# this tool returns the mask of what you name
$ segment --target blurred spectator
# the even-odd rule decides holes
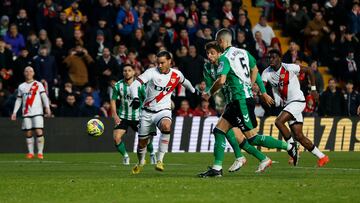
[[[127,60],[124,62],[127,64],[129,64],[133,66],[134,68],[134,70],[141,70],[142,73],[143,69],[143,68],[140,61],[138,59],[138,55],[136,51],[137,50],[131,49],[133,50],[130,50],[127,56]]]
[[[352,33],[348,30],[347,29],[342,37],[340,46],[341,48],[341,53],[343,53],[342,57],[346,57],[346,54],[350,52],[351,51],[353,51],[357,57],[360,53],[360,43],[358,38]]]
[[[190,107],[189,103],[186,99],[181,101],[180,108],[177,110],[176,115],[179,116],[188,117],[192,117],[193,115],[193,111]]]
[[[64,46],[64,43],[62,38],[61,37],[57,37],[55,40],[55,44],[52,49],[51,54],[55,57],[56,65],[58,69],[58,73],[63,81],[67,81],[68,80],[66,72],[64,68],[62,68],[64,59],[66,58],[67,54],[67,50]]]
[[[97,23],[96,25],[90,28],[87,32],[87,38],[90,42],[96,40],[98,32],[100,33],[102,32],[104,36],[104,39],[107,43],[108,41],[108,46],[112,46],[113,38],[112,30],[109,27],[108,22],[104,19],[100,18],[96,23]],[[110,25],[111,27],[111,24]]]
[[[23,35],[18,32],[18,29],[16,24],[12,24],[9,26],[9,30],[7,33],[4,37],[4,40],[6,43],[10,48],[15,55],[18,55],[21,49],[25,47],[25,42],[23,36]]]
[[[356,91],[354,89],[354,85],[352,81],[348,81],[346,84],[345,101],[345,106],[346,114],[344,115],[351,116],[360,116],[360,94]]]
[[[117,55],[116,53],[115,57],[117,61],[119,65],[120,63],[120,65],[126,62],[127,58],[127,51],[128,51],[126,46],[125,44],[121,44],[118,46]]]
[[[9,86],[11,82],[9,80],[13,74],[13,60],[11,51],[6,48],[6,42],[5,44],[4,40],[0,39],[0,82],[2,79],[5,87],[5,88],[9,88]]]
[[[111,117],[112,115],[111,107],[109,101],[105,101],[105,103],[104,101],[100,109],[100,110],[103,116],[107,118]]]
[[[60,12],[59,18],[55,24],[53,34],[55,39],[60,37],[61,38],[62,38],[64,43],[67,48],[70,48],[73,39],[74,33],[74,25],[73,23],[68,21],[67,17],[65,12],[63,11],[64,12]]]
[[[201,1],[201,6],[199,10],[200,10],[200,15],[206,15],[210,22],[212,22],[216,17],[217,19],[217,14],[214,8],[215,7],[212,7],[209,0],[205,0]]]
[[[197,84],[201,82],[202,81],[203,73],[203,68],[205,61],[203,57],[197,54],[196,46],[192,45],[189,48],[189,55],[182,58],[181,63],[179,68],[187,79],[193,84]]]
[[[306,104],[305,108],[303,112],[304,116],[315,116],[316,104],[314,97],[310,94],[308,94],[305,99],[306,100]]]
[[[82,31],[80,30],[74,30],[73,37],[73,41],[71,46],[72,48],[77,46],[81,46],[84,47],[84,43],[85,45],[83,35],[84,35]]]
[[[158,31],[159,28],[161,24],[160,17],[158,13],[154,12],[153,12],[151,16],[151,18],[147,23],[144,28],[144,29],[146,32],[146,37],[149,39],[154,35],[156,31]]]
[[[137,50],[140,58],[145,58],[147,49],[147,43],[145,39],[144,32],[142,29],[136,29],[131,39],[131,41],[129,47],[131,49]]]
[[[26,46],[28,50],[31,57],[33,57],[38,54],[39,48],[40,48],[40,44],[39,40],[37,36],[34,32],[31,31],[28,36],[26,44]]]
[[[338,40],[335,32],[331,32],[329,36],[322,42],[321,47],[320,59],[321,63],[327,66],[332,74],[335,76],[339,75],[340,67],[340,61],[342,53],[341,52],[340,41]]]
[[[27,11],[24,9],[20,9],[16,18],[14,22],[17,26],[19,31],[23,36],[26,39],[30,31],[34,29],[33,25],[32,24],[27,15]]]
[[[267,21],[265,16],[261,16],[258,23],[255,25],[252,31],[254,36],[255,36],[255,33],[259,31],[261,33],[262,37],[262,38],[266,44],[266,46],[270,46],[272,38],[276,37],[275,36],[275,34],[272,28],[268,25],[267,26]]]
[[[342,4],[339,4],[338,0],[329,0],[325,5],[325,15],[324,17],[330,29],[334,31],[338,31],[340,30],[340,26],[344,26],[347,25],[346,20],[346,12],[344,9]]]
[[[107,23],[112,24],[112,21],[113,23],[116,16],[116,11],[113,7],[111,3],[110,4],[108,0],[98,0],[98,3],[94,3],[96,4],[92,7],[92,14],[97,14],[95,15],[89,15],[92,25],[99,21],[99,19],[104,19]]]
[[[263,40],[262,35],[260,31],[257,31],[255,34],[255,45],[256,55],[254,57],[259,60],[262,60],[262,63],[265,58],[266,58],[267,52],[267,46],[265,41]]]
[[[96,34],[96,40],[89,43],[89,54],[95,59],[99,58],[102,56],[104,48],[106,47],[110,48],[111,46],[111,45],[105,38],[104,33],[102,30],[98,30]]]
[[[76,0],[71,3],[71,6],[65,9],[64,12],[66,15],[66,17],[69,22],[73,22],[74,28],[74,29],[79,30],[81,29],[82,19],[83,21],[83,15],[81,11],[79,9],[79,4]]]
[[[17,58],[14,62],[14,76],[15,86],[17,86],[23,82],[25,81],[24,74],[23,75],[25,67],[29,66],[33,67],[34,63],[33,59],[30,55],[28,50],[25,48],[23,48],[20,52],[19,56]]]
[[[101,103],[101,99],[100,96],[99,91],[95,89],[92,85],[88,84],[84,87],[84,88],[81,94],[81,104],[82,104],[86,103],[86,97],[89,95],[93,98],[94,102],[94,104],[93,105],[99,108],[100,108]]]
[[[296,42],[302,44],[302,35],[304,31],[304,29],[307,24],[309,20],[309,18],[306,13],[302,10],[301,10],[298,2],[294,1],[291,5],[291,8],[286,12],[285,23],[285,31],[292,39],[298,41]]]
[[[99,117],[100,115],[100,109],[98,107],[94,106],[94,99],[92,95],[87,95],[85,98],[85,103],[80,108],[80,117]]]
[[[102,99],[103,98],[109,98],[107,94],[107,90],[109,85],[110,85],[110,80],[112,76],[115,77],[119,78],[121,72],[120,67],[115,58],[112,56],[109,48],[104,48],[103,52],[102,57],[96,60],[96,67],[99,72],[98,71],[99,79],[99,87]]]
[[[156,52],[160,51],[158,50],[160,46],[164,46],[168,49],[171,48],[170,38],[168,34],[165,26],[164,25],[160,25],[158,31],[155,33],[154,34],[150,40],[149,44],[154,45],[156,45],[151,47],[154,47],[150,50],[148,51]],[[173,48],[173,49],[177,48],[176,44]],[[185,30],[187,33],[186,29]]]
[[[70,51],[69,55],[64,59],[64,64],[68,74],[68,78],[72,81],[75,86],[81,87],[85,85],[89,81],[88,74],[88,66],[95,61],[93,59],[88,53],[87,50],[80,46],[77,46],[77,47],[71,50]]]
[[[360,8],[359,3],[355,3],[354,1],[351,11],[348,14],[348,27],[350,31],[351,32],[355,34],[359,34],[360,32]]]
[[[38,7],[37,16],[37,23],[38,29],[42,29],[51,30],[53,26],[57,16],[57,4],[55,3],[51,0],[44,0],[43,2],[39,3]]]
[[[77,117],[81,115],[85,116],[87,116],[82,114],[90,113],[92,112],[84,112],[85,108],[80,111],[80,109],[76,102],[76,96],[73,94],[68,94],[66,97],[66,102],[59,108],[57,117]]]
[[[323,18],[321,11],[317,11],[315,16],[313,20],[309,21],[306,27],[305,28],[304,32],[307,38],[307,45],[308,47],[311,51],[313,58],[317,60],[319,56],[319,46],[318,48],[319,43],[322,39],[325,34],[330,32],[330,30],[327,26],[326,23]]]
[[[176,50],[180,48],[182,46],[186,46],[184,47],[189,48],[190,45],[194,44],[193,39],[192,41],[190,37],[189,39],[189,36],[188,32],[186,28],[182,28],[181,30],[180,28],[179,36],[178,40],[174,43],[174,49]]]
[[[279,38],[275,37],[271,39],[270,48],[273,49],[279,50],[280,53],[283,53],[281,48],[281,44]]]
[[[0,24],[0,37],[4,37],[6,34],[8,30],[10,20],[8,16],[5,15],[1,17]]]
[[[7,99],[10,95],[10,92],[6,89],[4,88],[3,83],[0,79],[0,109],[3,109],[4,107],[4,105]],[[1,117],[2,113],[0,110],[0,115]]]
[[[79,103],[80,97],[80,92],[77,90],[76,89],[71,82],[65,82],[63,89],[61,89],[60,94],[61,103],[65,103],[66,101],[67,96],[70,95],[74,95],[77,103]]]
[[[295,41],[290,41],[289,46],[289,48],[285,53],[282,58],[282,61],[285,63],[295,63],[296,60],[299,59],[308,63],[310,63],[310,58],[304,54],[305,53],[301,51],[299,46],[298,45]]]
[[[177,21],[177,15],[183,12],[183,9],[180,8],[176,6],[176,1],[174,0],[168,0],[167,5],[165,5],[161,13],[164,15],[164,18],[170,20],[174,23]]]
[[[201,117],[215,116],[217,115],[216,111],[212,109],[209,105],[209,102],[205,100],[202,100],[200,105],[195,109],[194,108],[193,115],[194,116],[203,116]]]
[[[221,17],[222,19],[226,19],[229,20],[229,21],[231,25],[235,24],[236,20],[236,18],[234,14],[233,15],[233,10],[232,1],[228,0],[225,0],[222,8]]]
[[[46,30],[43,29],[39,31],[39,42],[40,48],[43,47],[47,47],[48,51],[49,54],[51,51],[52,46],[51,42],[48,37],[48,34]]]
[[[242,31],[239,32],[237,32],[237,36],[236,38],[235,45],[236,47],[244,49],[248,51],[248,52],[254,56],[258,55],[256,53],[255,46],[255,42],[252,40],[247,39],[245,33]]]
[[[355,57],[354,55],[354,51],[350,50],[349,51],[346,55],[346,57],[343,61],[341,65],[341,71],[343,74],[343,79],[346,81],[356,81],[356,82],[360,80],[360,76],[359,78],[360,72],[359,68],[359,63]]]
[[[323,92],[324,88],[324,83],[322,75],[319,71],[318,68],[318,62],[314,60],[310,64],[310,66],[315,76],[315,82],[317,91],[321,94]]]
[[[137,28],[138,22],[138,18],[137,13],[131,5],[131,2],[129,1],[125,1],[123,5],[117,15],[116,21],[117,29],[118,27],[118,32],[124,37],[128,39],[128,36]]]
[[[238,22],[234,27],[234,29],[236,33],[243,32],[245,33],[245,36],[247,40],[254,41],[254,36],[251,30],[251,26],[245,15],[240,15],[238,18]]]
[[[320,97],[319,114],[321,116],[342,116],[345,114],[344,103],[344,96],[341,91],[341,90],[337,88],[337,83],[335,79],[330,79],[328,83],[328,86],[327,90],[322,93]]]
[[[46,81],[49,86],[50,90],[55,80],[57,77],[57,68],[56,64],[55,57],[51,55],[49,55],[48,48],[44,46],[40,48],[39,53],[38,55],[34,57],[34,64],[35,76],[39,81],[44,80]]]

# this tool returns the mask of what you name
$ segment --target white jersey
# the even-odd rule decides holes
[[[149,68],[142,74],[138,77],[138,81],[142,83],[146,83],[146,94],[145,99],[143,104],[143,108],[148,110],[156,112],[165,109],[171,109],[171,95],[178,85],[184,83],[185,79],[182,73],[175,69],[170,68],[170,71],[166,74],[159,72],[158,68]]]
[[[271,66],[265,69],[262,74],[262,80],[271,84],[273,92],[275,97],[280,97],[283,101],[285,105],[293,101],[301,101],[301,102],[305,101],[304,95],[300,88],[300,84],[298,79],[298,75],[300,71],[300,66],[295,64],[290,64],[282,63],[280,68],[276,72]]]
[[[45,91],[44,86],[38,81],[35,80],[29,83],[25,82],[19,85],[18,90],[17,97],[22,98],[22,113],[23,117],[33,117],[39,115],[43,115],[43,103],[41,98],[41,94],[46,92]]]

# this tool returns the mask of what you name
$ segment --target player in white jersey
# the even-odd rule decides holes
[[[146,147],[152,134],[151,133],[155,131],[157,126],[160,129],[161,133],[157,157],[157,162],[155,169],[159,171],[164,171],[163,159],[168,147],[172,120],[171,107],[171,95],[177,86],[181,84],[187,89],[200,97],[200,92],[194,88],[188,80],[184,78],[183,74],[179,71],[171,68],[172,58],[170,52],[166,51],[162,51],[157,54],[158,67],[148,69],[133,82],[130,87],[131,96],[133,99],[131,106],[135,109],[140,107],[140,103],[137,89],[143,84],[147,84],[146,89],[145,99],[142,106],[142,110],[140,119],[138,148],[137,149],[137,153],[139,161],[132,170],[133,175],[134,174],[140,173],[145,162]]]
[[[11,116],[11,120],[16,120],[16,114],[22,104],[22,115],[23,119],[22,124],[22,129],[25,133],[28,150],[26,157],[31,160],[34,156],[34,142],[35,140],[32,134],[32,130],[34,130],[37,138],[38,159],[43,159],[44,137],[43,131],[44,125],[43,114],[43,107],[45,110],[46,116],[50,116],[51,112],[50,111],[49,101],[47,96],[43,85],[38,81],[34,80],[34,72],[33,68],[28,66],[24,71],[25,78],[25,82],[19,85],[18,89],[17,98],[14,108],[13,113]]]
[[[281,63],[281,53],[277,50],[269,50],[270,66],[263,71],[262,76],[264,83],[268,82],[272,87],[273,93],[279,97],[280,97],[284,107],[283,109],[276,119],[275,124],[282,134],[287,142],[289,143],[293,142],[290,130],[284,125],[287,121],[291,130],[295,137],[304,147],[318,158],[318,166],[320,167],[329,162],[329,158],[320,151],[308,138],[304,136],[302,129],[303,125],[303,117],[302,112],[305,107],[305,98],[303,93],[300,88],[300,84],[297,75],[302,71],[309,75],[311,80],[311,93],[316,100],[318,97],[316,90],[315,81],[315,77],[311,69],[305,66],[293,64]],[[294,166],[298,163],[294,162]]]

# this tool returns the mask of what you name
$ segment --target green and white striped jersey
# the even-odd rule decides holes
[[[253,56],[246,51],[246,50],[233,47],[228,47],[220,57],[219,60],[219,64],[217,72],[218,76],[223,75],[227,75],[226,83],[230,90],[229,95],[225,95],[230,101],[237,100],[242,100],[253,97],[252,91],[251,80],[251,71],[256,65],[256,61]]]
[[[122,119],[124,119],[134,121],[138,121],[141,109],[141,108],[135,109],[137,110],[133,109],[130,105],[131,102],[131,98],[129,94],[130,92],[130,85],[129,85],[123,80],[119,80],[115,85],[113,89],[112,100],[118,101],[117,102],[117,108],[118,116]],[[139,95],[140,102],[142,103],[145,97],[145,88],[146,87],[142,86],[137,90],[139,91],[138,95]]]

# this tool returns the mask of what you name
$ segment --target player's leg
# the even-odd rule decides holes
[[[158,126],[161,132],[160,138],[158,151],[157,162],[155,169],[159,171],[163,171],[164,169],[163,161],[165,154],[168,150],[168,148],[170,137],[171,125],[172,123],[171,118],[167,117],[164,117],[159,121]]]
[[[37,147],[38,151],[38,157],[39,159],[43,159],[43,152],[45,141],[43,129],[44,127],[44,120],[42,116],[36,116],[31,119],[32,121],[32,125],[35,130],[36,138]]]
[[[122,124],[117,125],[113,131],[113,137],[116,150],[123,156],[123,163],[124,165],[128,165],[130,164],[130,160],[128,155],[126,151],[125,143],[123,142],[122,138],[126,132],[126,130],[119,126]],[[120,121],[123,122],[124,122],[124,120]]]
[[[303,123],[301,122],[295,122],[291,124],[290,123],[290,127],[295,136],[295,139],[310,152],[318,158],[318,166],[321,167],[328,163],[330,161],[328,156],[327,156],[318,149],[308,138],[304,136],[302,129],[303,127]]]
[[[228,170],[229,172],[233,172],[237,171],[246,163],[246,159],[244,155],[241,152],[239,143],[243,143],[245,139],[241,132],[238,128],[231,128],[225,135],[227,140],[233,148],[236,160],[235,158],[235,160]],[[240,136],[236,136],[236,134],[240,134],[238,133],[242,134]]]
[[[32,127],[31,118],[23,118],[22,123],[22,130],[23,130],[25,134],[26,140],[28,151],[26,158],[30,159],[34,158],[34,142],[35,142],[34,138],[32,134]]]
[[[153,146],[153,136],[156,136],[156,132],[154,133],[152,133],[152,135],[149,140],[149,143],[147,145],[147,150],[150,154],[150,164],[152,164],[152,165],[156,164],[157,160],[156,162],[156,157],[155,152]]]

